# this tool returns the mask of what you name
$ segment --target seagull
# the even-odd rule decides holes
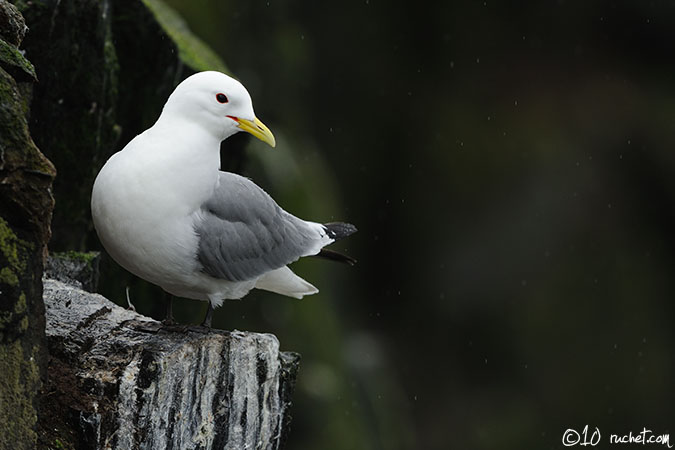
[[[303,257],[315,255],[352,264],[354,259],[323,247],[357,231],[353,225],[339,222],[322,224],[303,220],[285,211],[261,188],[245,177],[220,170],[220,142],[243,130],[275,148],[275,138],[269,129],[255,116],[250,95],[240,82],[220,72],[208,71],[194,74],[180,83],[169,97],[156,123],[131,141],[107,161],[97,176],[93,186],[91,204],[93,222],[102,245],[114,260],[133,274],[161,287],[168,295],[167,321],[171,321],[171,295],[209,302],[203,326],[210,327],[214,308],[221,306],[225,299],[240,299],[255,288],[297,298],[317,293],[318,289],[294,273],[287,265]]]

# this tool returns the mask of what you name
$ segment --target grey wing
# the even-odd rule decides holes
[[[314,251],[322,237],[317,228],[293,216],[281,209],[269,195],[251,181],[238,175],[221,171],[219,185],[214,194],[201,208],[201,220],[196,225],[199,242],[197,257],[204,272],[214,277],[234,281],[248,280],[288,264]]]

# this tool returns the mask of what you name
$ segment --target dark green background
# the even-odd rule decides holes
[[[611,433],[641,432],[644,426],[660,434],[673,431],[675,337],[673,333],[675,196],[675,7],[674,2],[497,2],[273,1],[171,0],[197,34],[222,56],[232,73],[248,87],[258,116],[276,133],[279,145],[273,151],[251,140],[242,170],[295,215],[319,221],[347,220],[359,226],[359,233],[335,246],[360,260],[353,268],[313,259],[296,264],[293,269],[321,289],[320,294],[299,301],[257,291],[216,311],[214,326],[275,333],[284,348],[303,354],[288,449],[560,449],[566,428],[599,427],[605,449]],[[206,305],[182,299],[175,304],[182,321],[199,321]],[[161,317],[160,305],[139,307],[140,311]],[[134,282],[132,292],[150,288]]]

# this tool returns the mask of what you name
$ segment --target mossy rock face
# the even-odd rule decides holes
[[[33,449],[37,444],[36,424],[37,420],[36,397],[41,385],[41,378],[46,362],[44,327],[45,323],[41,278],[46,247],[50,234],[49,225],[54,204],[50,189],[55,173],[54,167],[37,148],[29,135],[26,117],[26,94],[30,89],[30,78],[20,66],[32,67],[12,43],[2,40],[0,47],[0,375],[0,448]],[[10,36],[13,32],[2,25],[9,23],[0,17],[0,36]],[[0,11],[10,10],[4,0],[0,0]],[[19,84],[12,74],[24,80]]]
[[[16,47],[0,38],[0,60],[6,68],[8,72],[12,74],[14,78],[22,78],[27,76],[34,80],[36,79],[35,70],[32,64],[26,59],[23,56]]]

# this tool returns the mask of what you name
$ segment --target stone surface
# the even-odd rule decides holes
[[[6,1],[2,1],[0,4],[0,38],[11,45],[16,47],[20,46],[27,30],[27,26],[23,17],[16,7]]]
[[[16,10],[4,0],[0,0],[0,101],[0,414],[0,448],[33,449],[37,440],[36,427],[37,415],[36,398],[40,387],[46,361],[41,277],[48,238],[53,201],[50,190],[55,173],[54,168],[34,144],[29,134],[26,117],[27,94],[30,90],[31,76],[24,71],[24,67],[32,67],[14,44],[20,42],[22,22]]]
[[[52,421],[41,425],[53,433],[44,435],[44,448],[58,440],[65,448],[157,449],[277,449],[281,447],[290,420],[289,409],[298,361],[298,355],[279,352],[279,343],[273,335],[192,328],[181,331],[165,331],[158,322],[118,306],[99,295],[86,292],[73,285],[47,279],[45,283],[45,299],[47,323],[47,337],[51,358],[49,366],[50,377],[45,408],[58,410],[61,414],[50,414]]]
[[[99,252],[71,252],[61,253],[51,253],[48,258],[44,273],[45,277],[72,284],[88,292],[96,292],[99,278],[99,266],[101,255]]]

